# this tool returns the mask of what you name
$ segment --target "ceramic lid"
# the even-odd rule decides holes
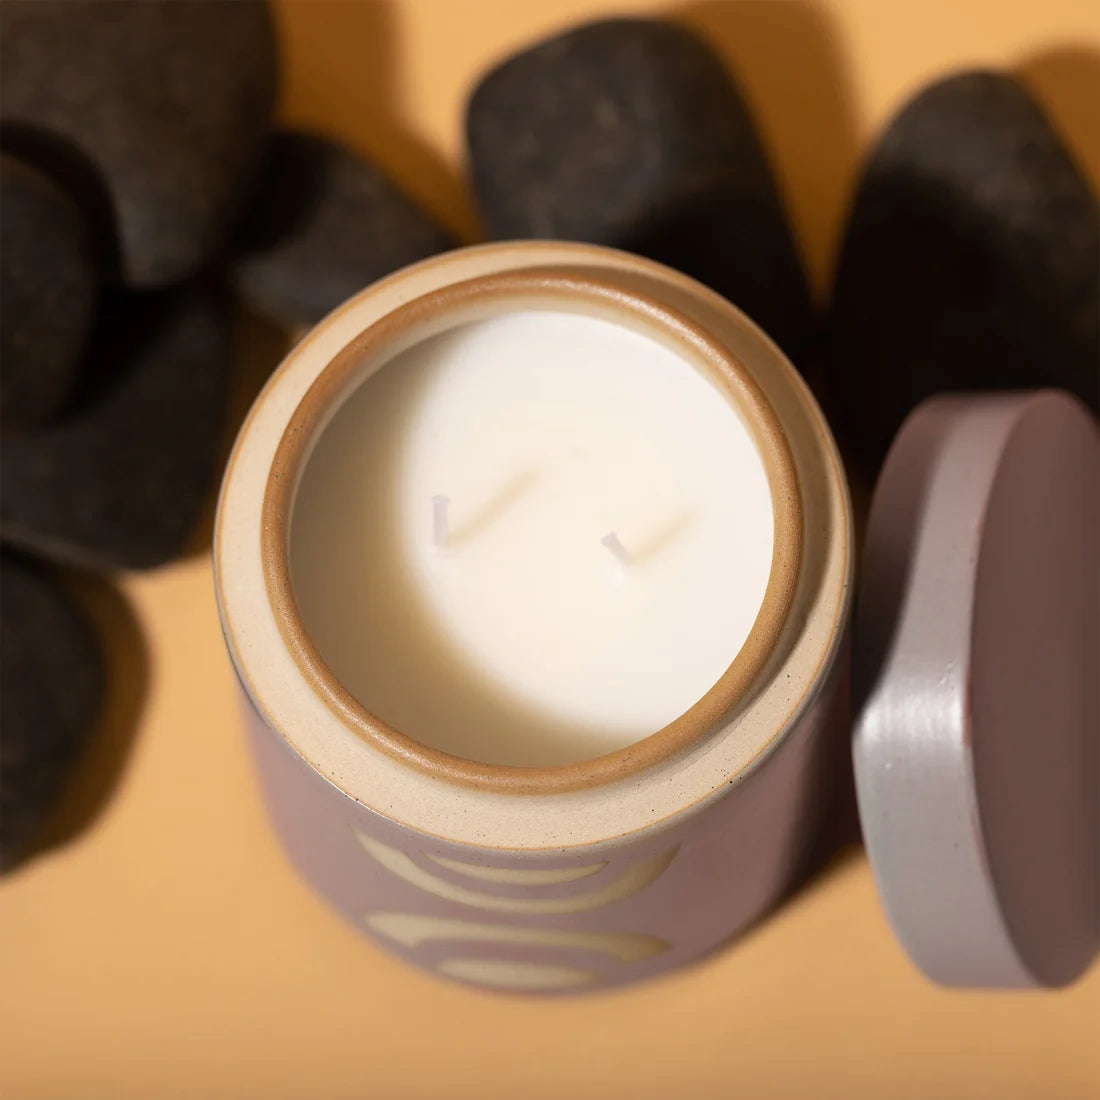
[[[1026,393],[935,398],[918,407],[899,431],[876,487],[868,527],[855,622],[855,769],[864,837],[882,898],[895,932],[916,964],[931,978],[947,985],[993,987],[1061,985],[1085,969],[1097,945],[1100,887],[1100,438],[1094,417],[1076,400],[1055,390]]]

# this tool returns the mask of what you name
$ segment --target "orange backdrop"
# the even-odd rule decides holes
[[[539,1097],[890,1097],[1093,1098],[1100,1094],[1100,965],[1069,991],[1039,994],[947,993],[916,974],[889,933],[863,855],[847,855],[759,929],[700,966],[648,985],[580,1000],[535,1001],[471,992],[409,969],[385,955],[326,909],[291,872],[268,830],[248,764],[214,606],[208,556],[198,551],[180,564],[123,582],[123,599],[92,583],[84,590],[113,639],[114,680],[106,721],[51,828],[66,843],[0,882],[0,1095],[11,1100],[169,1098]],[[1096,181],[1100,176],[1100,6],[1092,0],[859,0],[595,5],[584,0],[424,0],[318,3],[279,4],[285,68],[283,118],[321,128],[372,154],[451,226],[473,235],[477,223],[461,178],[461,122],[465,93],[484,66],[530,39],[584,18],[614,11],[670,11],[710,34],[734,68],[760,121],[819,293],[823,291],[861,151],[890,113],[925,81],[962,65],[1014,67],[1037,92]],[[241,327],[242,360],[267,371],[280,341],[256,324]]]

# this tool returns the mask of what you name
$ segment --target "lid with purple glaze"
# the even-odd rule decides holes
[[[935,398],[922,404],[903,425],[886,460],[872,503],[855,618],[855,764],[862,829],[882,899],[896,934],[926,975],[946,985],[998,987],[1062,985],[1085,969],[1097,947],[1100,895],[1100,432],[1085,406],[1057,390],[1025,393]]]

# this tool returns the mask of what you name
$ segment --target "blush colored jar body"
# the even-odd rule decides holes
[[[634,257],[588,246],[530,243],[464,250],[421,264],[370,288],[330,316],[292,352],[261,395],[241,432],[223,487],[215,545],[218,596],[227,643],[245,694],[250,736],[266,801],[281,840],[302,874],[347,917],[389,949],[443,976],[491,988],[543,992],[571,992],[622,984],[683,965],[715,948],[765,913],[795,881],[816,841],[848,729],[846,640],[851,564],[850,506],[833,441],[805,385],[769,339],[724,300],[677,273]],[[647,329],[723,370],[736,400],[747,402],[768,461],[777,518],[777,560],[757,624],[726,676],[678,721],[620,752],[558,768],[502,768],[437,753],[382,722],[340,688],[302,627],[286,562],[289,520],[306,444],[368,372],[397,347],[467,320],[549,303]]]

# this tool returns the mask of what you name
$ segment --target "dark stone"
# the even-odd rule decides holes
[[[844,241],[830,313],[829,403],[848,450],[873,471],[907,413],[926,396],[939,391],[1056,385],[1071,390],[1096,409],[1100,384],[1100,238],[1096,197],[1034,100],[1011,76],[979,71],[957,76],[929,87],[901,111],[874,149],[858,191]]]
[[[241,230],[239,253],[230,274],[241,295],[260,312],[286,326],[312,325],[366,285],[402,267],[456,246],[452,238],[373,166],[333,142],[312,134],[289,132],[276,135],[265,160],[260,188],[249,204],[249,214]]]
[[[660,21],[622,19],[590,24],[546,40],[506,61],[483,78],[472,94],[466,116],[472,178],[490,235],[499,238],[548,238],[577,240],[624,248],[681,269],[720,292],[749,314],[793,356],[799,356],[810,330],[811,306],[803,270],[767,159],[744,101],[717,55],[688,29]]]
[[[98,281],[89,236],[78,209],[51,181],[32,168],[7,155],[0,155],[0,400],[0,424],[4,429],[32,426],[48,418],[71,393],[92,320]]]
[[[0,534],[4,541],[59,560],[108,569],[152,567],[182,553],[213,487],[227,408],[230,348],[228,319],[220,302],[201,288],[189,287],[169,292],[114,296],[105,303],[86,369],[88,385],[65,415],[39,434],[5,439],[0,450]]]
[[[210,259],[221,242],[262,153],[274,104],[276,65],[273,29],[265,2],[211,3],[198,0],[6,0],[0,8],[0,119],[5,147],[44,164],[92,206],[101,207],[104,196],[117,238],[122,278],[133,287],[159,286],[182,279]]]
[[[3,751],[0,755],[0,869],[8,870],[25,857],[38,835],[98,717],[104,695],[105,667],[98,640],[82,612],[45,572],[20,559],[8,554],[0,555],[0,719],[3,731]]]

